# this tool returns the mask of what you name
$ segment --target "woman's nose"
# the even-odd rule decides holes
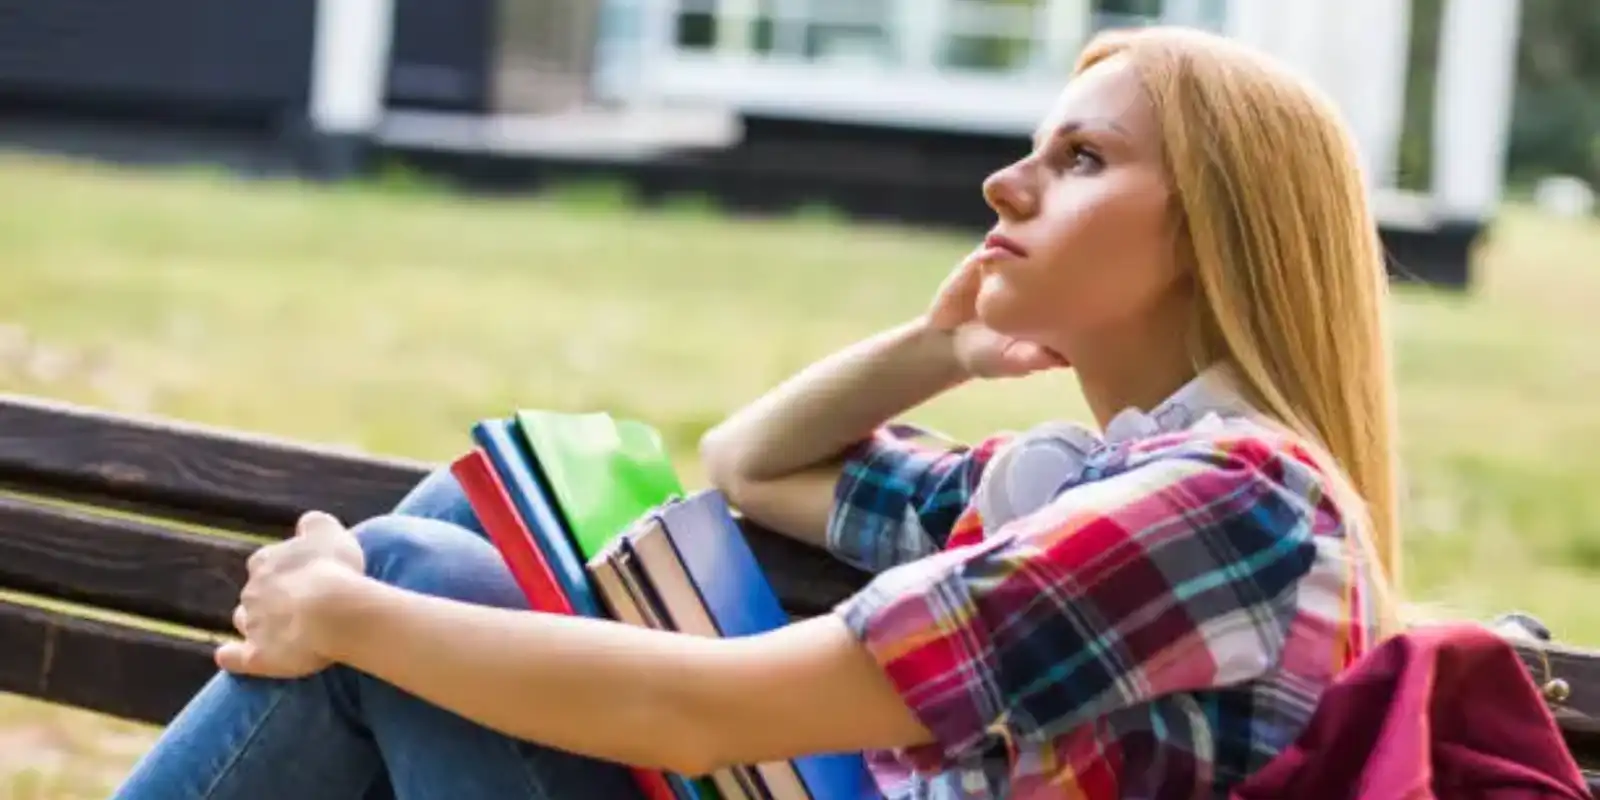
[[[1037,209],[1037,191],[1032,185],[1027,164],[1019,161],[993,173],[983,182],[983,192],[987,203],[1002,219],[1025,219],[1034,215]]]

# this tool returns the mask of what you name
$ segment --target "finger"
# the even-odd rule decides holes
[[[261,585],[261,581],[252,580],[247,582],[240,592],[237,605],[246,608],[256,606],[260,603],[262,591]]]
[[[331,533],[343,533],[344,527],[337,518],[325,512],[313,510],[307,512],[301,516],[296,525],[296,535],[306,536],[323,535]]]
[[[936,299],[930,314],[930,321],[937,327],[943,329],[952,328],[969,320],[981,285],[981,277],[975,257],[968,257],[951,272],[942,283],[936,294]]]
[[[267,564],[270,560],[274,545],[266,545],[256,549],[247,559],[247,570],[253,574],[260,572]]]
[[[968,258],[959,263],[942,281],[937,291],[936,295],[942,299],[958,296],[971,291],[974,287],[977,270],[972,259]]]
[[[254,551],[247,560],[247,569],[252,576],[264,575],[269,572],[284,559],[286,553],[293,553],[295,549],[293,538],[262,546]]]
[[[259,650],[250,641],[240,641],[236,642],[227,642],[219,646],[214,655],[215,664],[222,670],[236,674],[258,674],[257,663],[260,659]]]

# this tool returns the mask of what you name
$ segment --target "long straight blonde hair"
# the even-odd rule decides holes
[[[1156,27],[1102,34],[1089,44],[1076,67],[1078,72],[1114,56],[1126,57],[1138,74],[1159,119],[1167,168],[1197,277],[1194,347],[1198,365],[1222,362],[1233,367],[1250,401],[1317,449],[1348,514],[1358,515],[1352,534],[1381,572],[1371,590],[1384,635],[1398,628],[1401,568],[1396,427],[1387,304],[1388,278],[1357,148],[1333,103],[1309,83],[1239,43],[1195,30]]]

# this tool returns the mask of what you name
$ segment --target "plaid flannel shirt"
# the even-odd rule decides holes
[[[1308,722],[1321,691],[1366,648],[1373,621],[1362,602],[1367,569],[1310,454],[1285,434],[1244,414],[1213,414],[1188,399],[1136,417],[1132,432],[1107,442],[1056,428],[953,450],[926,446],[888,427],[857,449],[847,462],[829,527],[829,547],[843,559],[880,574],[837,609],[935,739],[930,745],[866,755],[885,798],[1218,798],[1286,747]],[[998,522],[984,519],[983,492],[1024,496],[1029,483],[1050,489]],[[1047,458],[1012,459],[1009,472],[986,474],[1007,452],[1042,448]]]

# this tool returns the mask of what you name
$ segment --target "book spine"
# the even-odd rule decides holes
[[[663,527],[719,634],[726,637],[746,636],[780,628],[790,622],[720,491],[702,490],[685,501],[667,507],[662,514]],[[842,797],[856,798],[877,793],[864,758],[858,753],[805,756],[756,766],[766,786],[777,800],[830,800]]]
[[[518,513],[535,537],[535,542],[556,576],[575,612],[581,616],[601,617],[603,613],[589,586],[584,566],[566,535],[564,524],[556,516],[557,511],[550,506],[550,495],[530,468],[503,420],[488,420],[475,425],[472,432],[476,444],[488,457],[494,470],[506,487]]]
[[[574,614],[573,606],[555,578],[552,570],[535,546],[531,531],[518,513],[510,492],[499,479],[487,455],[479,448],[452,463],[451,472],[457,478],[470,505],[526,595],[532,608],[549,613]],[[679,800],[679,792],[675,791],[672,781],[683,779],[650,769],[630,767],[633,778],[647,800]],[[692,793],[686,800],[698,800]]]
[[[573,609],[550,567],[534,546],[531,532],[517,515],[509,494],[494,472],[482,450],[475,450],[451,463],[450,470],[456,478],[475,514],[529,601],[532,610],[572,615]]]

